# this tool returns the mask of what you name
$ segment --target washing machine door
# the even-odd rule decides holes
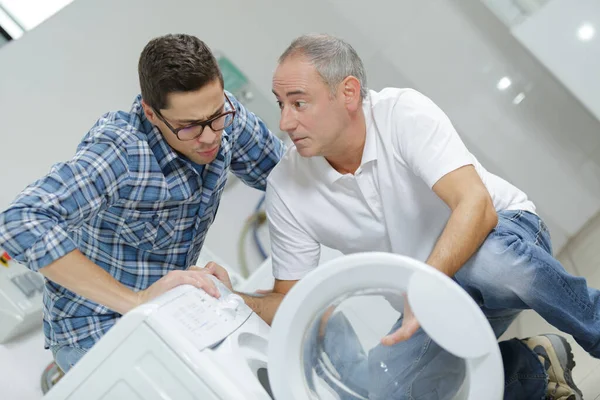
[[[295,285],[282,302],[273,321],[268,352],[268,375],[275,399],[442,399],[499,399],[503,397],[504,380],[502,362],[496,338],[487,320],[473,299],[450,278],[424,263],[403,256],[386,253],[362,253],[340,257],[322,265]],[[422,327],[411,339],[392,346],[381,345],[381,338],[401,326],[404,301],[409,303],[414,315]]]

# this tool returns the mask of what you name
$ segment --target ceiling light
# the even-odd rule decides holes
[[[526,96],[525,95],[523,92],[520,92],[520,93],[516,95],[512,102],[513,104],[517,105],[521,103]]]
[[[592,39],[595,35],[595,29],[593,25],[589,23],[583,23],[579,28],[577,32],[577,35],[580,41],[588,41]]]
[[[507,77],[504,77],[500,79],[497,84],[497,89],[502,91],[508,88],[512,84],[511,80]]]

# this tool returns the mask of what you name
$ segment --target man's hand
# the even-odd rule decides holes
[[[232,284],[227,270],[218,264],[214,262],[208,262],[204,268],[195,266],[190,267],[189,270],[198,271],[204,272],[214,276],[230,290],[233,291]]]
[[[390,346],[406,340],[410,339],[414,334],[420,327],[420,325],[413,313],[411,308],[405,295],[404,294],[405,299],[404,304],[404,309],[402,325],[397,331],[390,334],[384,337],[381,341],[382,345]]]
[[[220,294],[215,284],[208,275],[214,275],[221,280],[215,271],[217,269],[213,266],[210,268],[204,268],[192,267],[186,271],[176,270],[170,272],[146,289],[137,293],[138,299],[137,304],[139,305],[147,302],[176,287],[181,285],[188,284],[203,290],[210,295],[219,298]],[[220,268],[217,264],[211,263],[207,265],[213,264]],[[218,273],[222,275],[221,271]],[[229,280],[227,274],[227,281]]]

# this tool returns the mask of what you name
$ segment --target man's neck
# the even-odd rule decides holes
[[[324,156],[331,166],[342,175],[349,173],[354,174],[361,164],[366,138],[366,126],[364,114],[361,110],[351,122],[349,126],[340,139],[344,143],[339,143],[335,152]]]

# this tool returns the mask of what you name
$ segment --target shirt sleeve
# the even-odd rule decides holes
[[[273,275],[278,280],[298,280],[302,278],[318,266],[320,255],[320,244],[300,227],[295,218],[272,186],[268,185],[266,191],[266,211],[268,220],[271,245],[271,251]]]
[[[445,175],[463,166],[474,164],[474,158],[463,143],[451,122],[444,112],[427,97],[416,91],[412,91],[406,96],[410,96],[409,100],[396,105],[394,114],[398,122],[398,128],[395,136],[397,148],[413,173],[421,178],[431,188]]]
[[[234,174],[248,185],[260,190],[265,190],[267,176],[284,154],[285,147],[282,141],[274,135],[270,131],[261,119],[247,109],[230,94],[228,95],[236,111],[232,132],[234,140],[231,166],[231,170]]]
[[[76,249],[77,245],[69,234],[97,214],[100,210],[116,200],[119,196],[119,190],[128,179],[128,167],[125,149],[118,149],[114,143],[91,143],[80,147],[72,160],[54,165],[49,174],[24,189],[0,216],[0,245],[17,261],[36,271]]]

